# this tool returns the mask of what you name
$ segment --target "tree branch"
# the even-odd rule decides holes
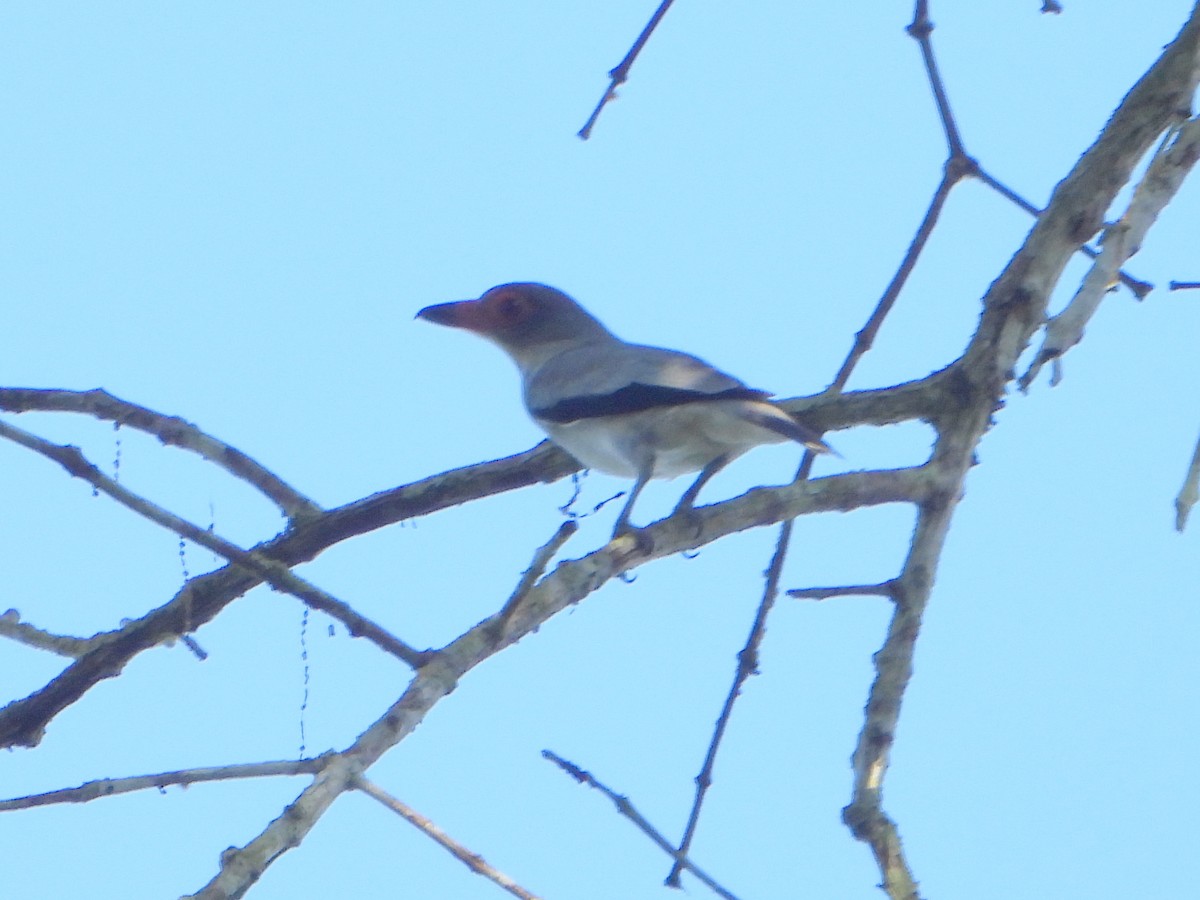
[[[602,110],[608,103],[616,98],[616,89],[627,80],[632,65],[653,32],[672,4],[673,0],[663,0],[660,4],[622,61],[609,72],[610,83],[588,120],[577,135],[582,141],[588,139]]]
[[[61,411],[87,414],[153,435],[163,444],[190,450],[255,488],[275,503],[290,521],[320,513],[321,507],[241,451],[202,431],[196,426],[178,417],[165,415],[118,398],[102,389],[75,391],[58,389],[0,388],[0,410],[19,413],[34,411]]]
[[[382,649],[414,667],[421,663],[422,654],[357,612],[353,608],[292,572],[290,568],[267,556],[243,549],[207,529],[203,529],[143,498],[103,474],[75,446],[57,445],[0,420],[0,435],[57,462],[73,476],[81,478],[133,511],[153,522],[212,551],[230,562],[247,570],[279,591],[293,595],[312,608],[318,609],[343,622],[353,636],[362,636],[375,643]]]
[[[579,783],[584,784],[601,792],[613,803],[619,813],[628,819],[654,843],[675,860],[679,867],[688,871],[724,900],[737,900],[736,896],[722,886],[685,856],[680,856],[680,852],[676,850],[660,831],[653,826],[634,806],[626,796],[618,794],[596,779],[592,774],[549,750],[543,750],[542,755]]]
[[[153,788],[162,789],[171,785],[187,785],[212,781],[310,774],[318,773],[325,764],[325,757],[267,762],[181,770],[138,776],[93,780],[77,787],[0,801],[0,812],[65,803],[83,803],[102,798]]]
[[[360,776],[355,780],[354,787],[392,811],[436,842],[476,874],[483,876],[511,894],[524,900],[539,900],[536,896],[519,885],[512,879],[492,866],[481,856],[472,852],[451,838],[430,820],[417,812],[370,781]]]
[[[1050,319],[1044,331],[1042,344],[1028,369],[1019,380],[1020,390],[1027,391],[1047,361],[1057,361],[1071,348],[1082,340],[1084,329],[1098,310],[1103,299],[1115,283],[1120,267],[1140,250],[1146,236],[1162,211],[1175,196],[1200,155],[1200,118],[1192,118],[1181,126],[1170,130],[1135,190],[1124,215],[1115,223],[1106,227],[1101,240],[1101,252],[1069,303],[1062,311]],[[1060,381],[1060,370],[1056,367],[1052,385]]]

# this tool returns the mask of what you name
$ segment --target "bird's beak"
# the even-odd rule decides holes
[[[422,309],[416,314],[416,318],[423,319],[442,325],[461,328],[485,334],[493,329],[493,325],[482,304],[477,300],[465,300],[432,305]]]

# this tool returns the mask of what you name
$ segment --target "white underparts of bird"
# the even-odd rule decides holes
[[[585,467],[636,480],[617,521],[614,536],[630,529],[629,516],[638,496],[650,478],[670,478],[693,471],[701,473],[680,500],[676,510],[689,509],[704,484],[730,461],[756,446],[792,440],[816,452],[833,452],[816,431],[807,427],[769,400],[770,393],[753,389],[694,356],[671,350],[628,343],[615,336],[567,294],[539,283],[514,283],[491,288],[478,299],[430,305],[416,313],[418,318],[471,331],[495,343],[509,355],[521,373],[525,409],[547,436]]]

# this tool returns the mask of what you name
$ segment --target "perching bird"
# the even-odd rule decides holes
[[[511,357],[521,373],[526,410],[552,440],[588,468],[636,480],[616,524],[614,536],[628,530],[631,509],[648,480],[699,471],[698,478],[680,499],[676,511],[690,508],[703,485],[728,462],[757,445],[793,440],[817,452],[833,452],[815,431],[803,425],[768,400],[770,393],[753,389],[694,356],[671,350],[628,343],[615,336],[564,292],[538,283],[511,283],[490,288],[479,299],[438,304],[421,309],[416,316],[443,325],[467,329],[494,342]]]

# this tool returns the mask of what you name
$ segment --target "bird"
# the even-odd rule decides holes
[[[633,506],[649,480],[700,472],[673,511],[690,511],[703,485],[735,458],[756,446],[792,440],[817,453],[835,453],[819,434],[770,401],[771,393],[754,389],[695,356],[675,350],[630,343],[620,339],[565,292],[538,282],[514,282],[491,287],[477,299],[440,303],[422,308],[416,318],[472,332],[494,343],[509,356],[520,372],[525,410],[546,435],[584,467],[635,481],[614,528],[613,536],[640,531],[629,524]]]

